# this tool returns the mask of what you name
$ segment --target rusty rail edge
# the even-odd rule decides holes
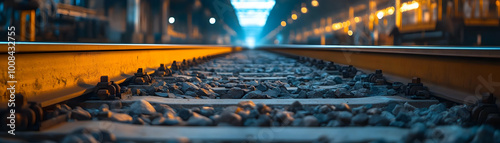
[[[164,45],[146,44],[142,45],[136,44],[98,44],[44,43],[16,42],[16,79],[18,82],[16,91],[26,96],[28,101],[40,103],[42,107],[49,106],[91,92],[98,81],[100,76],[106,75],[110,77],[110,81],[114,81],[120,83],[133,76],[138,68],[142,68],[149,74],[153,72],[161,63],[168,65],[174,60],[181,61],[184,59],[191,59],[195,57],[223,54],[241,50],[240,47],[227,46],[197,45]],[[3,95],[0,102],[6,102],[7,97],[5,89],[0,89],[0,94]],[[7,67],[7,62],[1,62],[0,67]],[[2,54],[0,58],[7,59],[7,54]],[[7,81],[5,76],[1,76],[0,80]],[[0,73],[6,75],[6,70],[2,70]],[[0,85],[7,86],[3,81]]]
[[[456,47],[434,46],[373,46],[351,45],[286,45],[262,45],[257,48],[264,49],[301,49],[306,48],[309,50],[322,50],[331,51],[354,52],[365,52],[380,53],[403,54],[429,55],[438,56],[453,56],[462,57],[485,58],[500,58],[500,47]]]

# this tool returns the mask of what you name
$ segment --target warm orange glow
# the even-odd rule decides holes
[[[307,13],[308,11],[309,10],[305,7],[302,7],[301,10],[302,13]]]
[[[331,32],[332,28],[330,26],[326,26],[325,29],[326,32]]]
[[[281,24],[282,27],[285,27],[287,25],[286,21],[282,21]]]
[[[298,18],[297,14],[292,14],[291,18],[294,20],[296,20]]]
[[[353,35],[353,31],[351,30],[349,30],[348,33],[349,36],[352,36]]]
[[[388,8],[387,9],[387,14],[390,15],[394,14],[395,8],[394,7],[390,7]]]
[[[380,11],[376,14],[378,19],[382,19],[384,16],[384,12],[382,11]]]
[[[359,18],[361,17],[355,17],[354,20],[356,23],[359,23],[361,19]]]
[[[319,2],[316,0],[312,0],[311,4],[314,8],[315,7],[319,6]]]
[[[419,3],[416,1],[410,1],[412,2],[403,3],[401,7],[401,11],[403,12],[413,10],[419,8]]]

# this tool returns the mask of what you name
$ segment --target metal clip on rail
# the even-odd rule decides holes
[[[344,67],[341,68],[341,72],[344,78],[354,78],[358,71],[356,68],[351,65]]]
[[[102,100],[110,100],[118,98],[121,99],[126,99],[126,97],[122,97],[122,95],[120,91],[120,86],[113,81],[110,82],[108,76],[101,76],[100,80],[101,80],[97,85],[95,91],[94,91],[98,98]]]
[[[137,73],[135,73],[133,78],[132,79],[132,84],[137,85],[147,85],[153,82],[152,78],[146,73],[143,70],[143,68],[139,68],[137,71]]]
[[[480,124],[489,124],[496,127],[500,128],[500,110],[496,104],[495,105],[496,99],[492,93],[485,93],[487,94],[483,94],[482,100],[478,102],[476,106],[473,108],[472,113],[472,121],[473,121]]]
[[[423,83],[421,83],[421,79],[417,77],[415,77],[412,79],[412,83],[408,83],[406,87],[405,94],[405,95],[409,96],[413,96],[413,98],[420,99],[425,99],[430,97],[430,92],[429,92],[427,87],[423,86]]]
[[[337,65],[333,62],[327,62],[326,66],[326,70],[338,70],[339,69],[338,66],[339,65]]]
[[[370,74],[364,79],[366,83],[367,82],[375,83],[375,85],[382,85],[386,84],[386,79],[383,77],[382,70],[378,69],[373,73]]]
[[[165,76],[172,76],[172,71],[165,66],[164,64],[160,64],[160,67],[155,71],[155,75],[158,76],[162,77]]]
[[[3,109],[0,112],[1,117],[0,121],[5,124],[1,126],[1,130],[8,131],[13,129],[23,131],[35,131],[39,130],[43,119],[43,111],[41,105],[35,102],[27,102],[27,99],[21,94],[15,94],[15,100],[13,103],[8,105],[15,105],[11,108]]]

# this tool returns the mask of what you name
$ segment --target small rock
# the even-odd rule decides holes
[[[372,109],[368,109],[366,112],[371,115],[377,115],[381,113],[383,111],[379,108],[370,108]]]
[[[148,102],[145,100],[141,100],[134,102],[130,107],[132,113],[139,114],[147,114],[147,115],[156,113],[156,111],[154,107]]]
[[[242,124],[242,119],[238,114],[232,113],[223,113],[223,115],[222,113],[218,119],[219,125],[224,125],[241,126]]]
[[[256,125],[262,127],[267,127],[271,126],[272,121],[270,117],[266,115],[260,115],[256,121]]]
[[[279,111],[275,116],[275,120],[281,123],[282,126],[290,125],[294,120],[293,116],[293,112],[283,111]]]
[[[153,120],[151,123],[153,125],[160,125],[164,124],[164,123],[166,119],[165,117],[158,117],[154,119]]]
[[[110,109],[108,104],[101,104],[101,107],[100,105],[99,110],[105,112],[105,111],[109,111]]]
[[[307,91],[307,96],[305,97],[310,98],[322,98],[323,96],[324,95],[320,92],[316,91],[309,91],[308,93]]]
[[[347,111],[340,111],[337,115],[337,120],[339,120],[345,123],[350,123],[351,121],[352,115],[353,117],[352,113],[351,113]]]
[[[303,123],[304,121],[304,126],[311,127],[319,126],[319,123],[317,118],[313,116],[306,116],[305,118],[304,116]]]
[[[264,104],[260,103],[256,105],[257,109],[258,110],[260,114],[267,114],[271,112],[272,111],[271,107],[268,106]]]
[[[270,88],[270,89],[262,93],[265,94],[273,98],[277,98],[281,92],[281,89],[277,88]]]
[[[222,95],[221,98],[222,99],[241,99],[245,94],[245,93],[241,88],[237,87],[230,89],[227,93]]]
[[[112,113],[110,119],[110,120],[123,123],[128,123],[132,122],[133,118],[130,115],[121,113]]]
[[[416,108],[417,110],[417,108],[407,102],[405,102],[403,106],[406,112],[407,111],[414,111]]]
[[[255,103],[253,101],[249,100],[250,101],[242,101],[238,103],[238,107],[245,109],[255,109],[256,107]]]
[[[399,121],[407,123],[411,121],[411,116],[404,112],[400,112],[396,117],[396,121]]]
[[[426,126],[422,123],[416,123],[412,125],[410,130],[407,136],[406,135],[406,140],[407,142],[418,141],[416,140],[422,141],[424,140],[426,131]]]
[[[391,122],[390,125],[391,126],[393,126],[403,128],[405,125],[405,123],[400,121],[393,121],[395,122]]]
[[[335,106],[335,111],[349,111],[350,113],[351,110],[350,106],[348,104],[344,103],[343,103],[339,106]]]
[[[372,115],[369,119],[368,124],[372,126],[387,126],[389,125],[391,121],[385,117],[381,115]]]
[[[71,117],[72,119],[81,120],[90,120],[92,117],[90,113],[78,106],[76,108],[71,111]]]
[[[267,89],[267,86],[262,83],[261,83],[255,87],[257,88],[257,89],[263,92],[266,91],[267,91],[268,87]]]
[[[381,116],[382,116],[391,121],[391,122],[396,120],[396,117],[391,113],[387,111],[382,111]]]
[[[190,82],[183,82],[182,84],[182,88],[180,89],[184,92],[189,91],[196,91],[200,88],[198,87],[197,86]]]
[[[200,110],[200,114],[204,116],[209,117],[213,115],[214,115],[215,111],[213,107],[209,106],[203,106]]]
[[[477,131],[471,143],[492,143],[494,140],[495,129],[492,127],[488,125],[481,125],[477,130]]]
[[[271,99],[271,97],[267,95],[264,94],[263,95],[261,91],[257,90],[258,91],[252,91],[248,93],[244,96],[243,95],[242,99]]]
[[[368,124],[368,119],[369,119],[367,114],[363,113],[362,113],[355,115],[352,119],[352,123],[355,125],[364,126]]]
[[[185,109],[183,108],[179,110],[178,115],[182,120],[187,121],[193,114],[192,110],[188,109]]]
[[[447,110],[445,104],[441,103],[440,104],[436,104],[432,105],[429,107],[429,111],[437,113],[440,113]]]
[[[132,124],[143,125],[147,124],[144,122],[145,121],[140,118],[137,117],[133,119]]]
[[[193,116],[190,117],[187,122],[187,125],[192,126],[208,126],[212,125],[212,120],[208,118],[197,113],[193,113]]]
[[[294,101],[290,107],[289,106],[289,111],[296,112],[300,110],[303,110],[303,108],[302,104],[298,101]]]
[[[111,101],[110,105],[110,109],[120,109],[124,106],[122,106],[122,102],[120,101]]]

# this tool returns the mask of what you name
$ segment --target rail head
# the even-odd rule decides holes
[[[104,51],[121,51],[144,50],[166,50],[189,49],[205,49],[228,48],[241,48],[236,46],[230,45],[206,45],[184,44],[134,44],[112,43],[73,43],[51,42],[15,42],[15,45],[10,44],[7,42],[0,42],[0,44],[12,46],[16,46],[16,53],[41,53],[64,52],[81,52]],[[3,48],[1,52],[7,52],[7,48]]]

